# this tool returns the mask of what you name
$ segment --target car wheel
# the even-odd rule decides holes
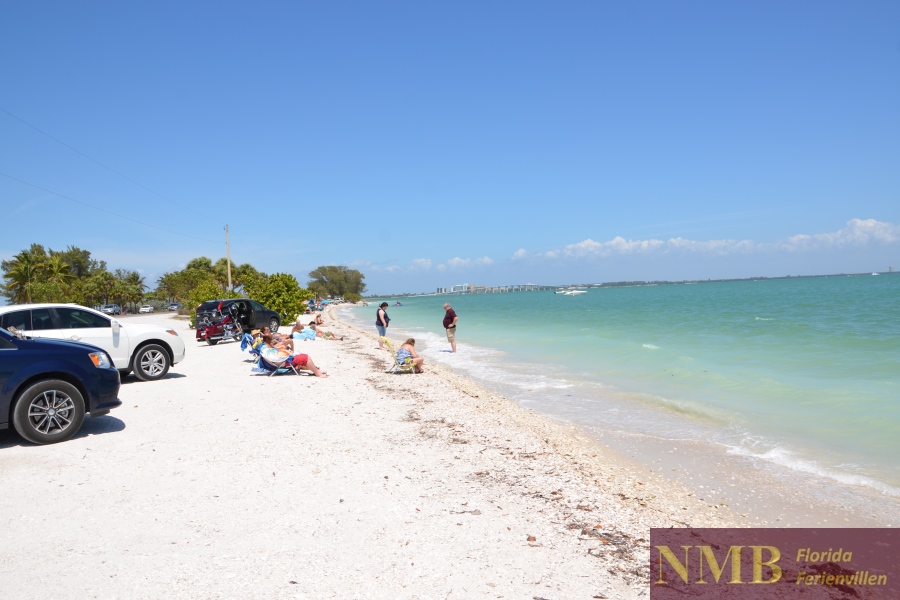
[[[213,346],[217,344],[219,340],[217,339],[208,339],[207,341],[208,345]]]
[[[278,329],[280,325],[278,318],[272,317],[269,322],[269,328],[272,333],[277,332]]]
[[[152,381],[160,379],[165,376],[169,369],[170,363],[170,359],[168,354],[164,348],[158,345],[150,344],[139,349],[134,357],[132,367],[135,375],[142,381]]]
[[[76,387],[65,381],[53,379],[35,383],[19,394],[13,416],[13,423],[16,430],[24,439],[36,444],[49,444],[64,441],[72,437],[80,428],[83,422],[85,413],[84,398]]]

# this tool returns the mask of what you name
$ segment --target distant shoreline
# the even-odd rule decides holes
[[[592,283],[546,284],[519,284],[495,286],[477,286],[496,288],[533,286],[542,289],[529,291],[546,291],[550,289],[577,288],[592,289],[622,287],[634,287],[660,285],[682,285],[730,282],[779,280],[813,278],[846,277],[892,275],[900,274],[900,271],[888,271],[874,272],[806,275],[760,276],[736,278],[702,279],[690,279],[673,281],[669,280],[644,280]],[[508,292],[470,292],[466,291],[452,292],[409,292],[363,296],[365,300],[400,297],[443,296],[478,295],[485,293],[510,293]]]

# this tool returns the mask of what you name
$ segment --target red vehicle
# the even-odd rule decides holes
[[[196,328],[196,338],[199,343],[204,341],[210,345],[216,345],[220,340],[227,339],[240,340],[244,332],[239,312],[236,306],[232,303],[228,308],[228,312],[222,315],[222,304],[220,301],[216,313],[217,318],[210,319],[209,317],[205,317],[203,323],[197,323]]]

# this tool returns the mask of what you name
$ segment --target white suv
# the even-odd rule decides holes
[[[12,326],[33,338],[61,339],[82,342],[101,348],[109,354],[115,367],[124,375],[132,372],[143,381],[157,380],[165,376],[171,366],[183,360],[185,355],[185,344],[175,330],[156,325],[129,323],[122,323],[98,311],[74,304],[24,304],[0,307],[0,327],[7,329]]]

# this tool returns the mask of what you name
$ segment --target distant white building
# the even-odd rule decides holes
[[[436,293],[439,294],[445,294],[447,293],[447,289],[443,287],[438,287]]]
[[[469,293],[470,285],[466,283],[466,284],[455,285],[450,288],[450,293],[456,293],[460,294],[465,293]]]

